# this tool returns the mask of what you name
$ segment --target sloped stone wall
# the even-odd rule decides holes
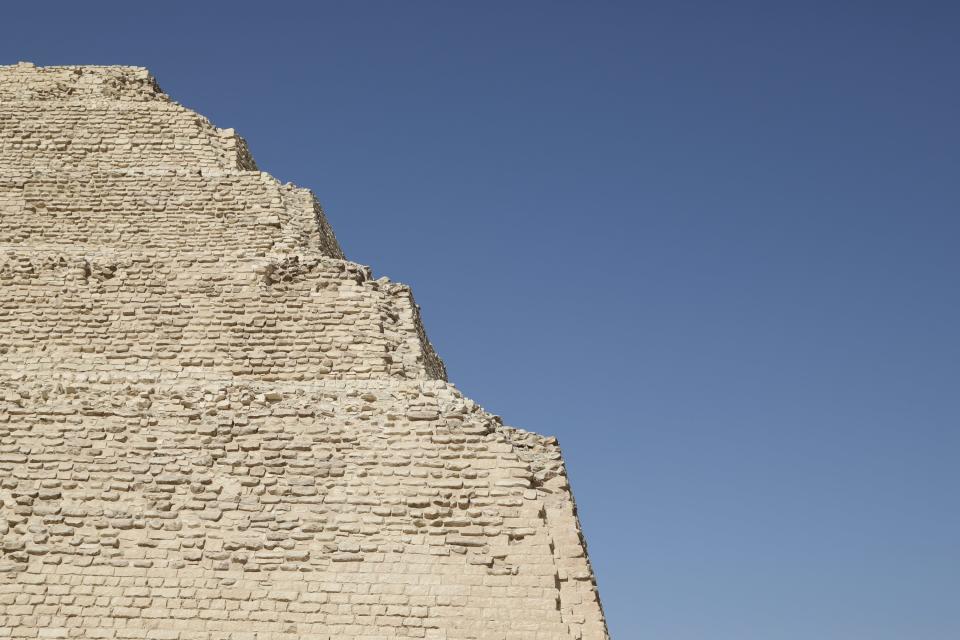
[[[314,195],[258,172],[242,139],[169,100],[145,70],[131,67],[35,67],[0,67],[0,638],[152,638],[160,640],[409,638],[511,640],[606,639],[606,627],[557,441],[506,426],[455,390],[429,341],[410,290],[345,259]]]

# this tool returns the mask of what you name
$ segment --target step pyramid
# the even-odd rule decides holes
[[[259,171],[242,138],[172,101],[142,67],[39,67],[22,62],[0,71],[0,638],[148,638],[157,640],[414,638],[507,640],[606,639],[608,634],[557,440],[504,425],[447,382],[444,366],[427,338],[411,290],[346,259],[314,195]]]

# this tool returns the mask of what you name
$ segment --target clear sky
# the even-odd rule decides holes
[[[0,16],[0,63],[145,65],[175,99],[245,136],[262,170],[317,191],[348,257],[394,279],[412,284],[430,334],[458,387],[510,424],[560,437],[614,640],[955,640],[960,637],[960,125],[960,4],[947,2],[280,2],[33,2],[5,3]]]

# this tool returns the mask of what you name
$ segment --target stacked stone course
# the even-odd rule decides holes
[[[168,99],[147,71],[136,67],[37,67],[24,63],[0,68],[0,638],[147,638],[157,640],[251,640],[424,638],[458,640],[601,640],[609,638],[557,441],[504,425],[447,383],[444,366],[427,339],[411,291],[345,259],[318,203],[310,191],[283,184],[258,171],[243,139]]]

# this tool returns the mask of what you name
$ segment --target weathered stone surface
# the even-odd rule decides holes
[[[446,382],[444,366],[428,341],[409,288],[371,275],[369,268],[346,261],[314,195],[259,172],[242,139],[168,99],[146,70],[132,67],[0,67],[0,638],[147,638],[159,640],[424,638],[505,640],[604,639],[608,637],[557,440],[505,426]]]

